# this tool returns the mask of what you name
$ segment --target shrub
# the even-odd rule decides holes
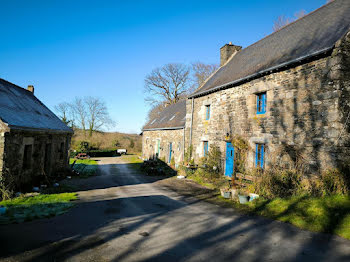
[[[319,176],[305,177],[303,179],[301,172],[295,169],[290,169],[275,168],[264,171],[264,173],[257,171],[250,173],[260,178],[248,187],[250,191],[264,196],[267,198],[274,198],[279,197],[281,198],[305,194],[313,196],[332,195],[350,195],[350,181],[348,173],[344,173],[337,169],[329,169],[325,171]]]
[[[219,177],[221,172],[221,156],[222,156],[221,152],[219,148],[216,144],[210,146],[210,149],[207,155],[208,156],[203,157],[200,161],[202,168],[206,174],[210,177],[214,178],[215,177]]]
[[[148,175],[154,175],[158,176],[167,175],[176,175],[177,172],[170,167],[165,163],[162,161],[158,159],[150,159],[152,160],[144,161],[141,167],[141,171],[142,170]]]
[[[248,153],[249,148],[249,144],[248,143],[243,137],[236,135],[232,140],[231,142],[234,147],[236,151],[235,158],[235,172],[240,173],[245,173],[246,169],[246,161]]]
[[[279,197],[281,198],[293,196],[300,194],[302,188],[301,184],[302,178],[301,174],[294,169],[285,170],[274,168],[264,171],[266,172],[255,171],[256,174],[258,174],[259,179],[253,183],[254,187],[254,191],[258,194],[262,195],[269,199]]]
[[[175,160],[174,155],[171,159],[170,164],[172,167],[175,167]]]
[[[186,164],[191,164],[192,160],[193,160],[192,157],[193,147],[191,144],[187,149],[185,153],[185,164],[188,165]]]
[[[323,194],[327,195],[338,194],[346,195],[350,193],[350,179],[348,173],[341,172],[340,170],[336,169],[329,169],[324,172],[321,175]]]
[[[301,192],[311,196],[315,196],[318,197],[323,195],[323,186],[322,182],[320,178],[316,176],[312,176],[314,177],[307,177],[302,179],[301,184]]]
[[[2,200],[6,200],[11,199],[11,198],[14,194],[12,190],[6,186],[3,182],[0,182],[0,201]]]
[[[70,157],[73,158],[76,156],[80,153],[86,153],[91,157],[111,157],[116,156],[119,154],[115,151],[117,150],[90,150],[86,151],[82,151],[70,152]]]

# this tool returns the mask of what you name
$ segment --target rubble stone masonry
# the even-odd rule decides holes
[[[63,171],[68,167],[69,161],[69,151],[71,138],[71,134],[54,134],[43,132],[36,132],[11,130],[10,132],[2,133],[0,131],[0,168],[3,164],[3,175],[10,175],[13,183],[19,189],[29,184],[35,183],[36,181],[43,180],[43,176],[50,176]],[[30,153],[28,153],[28,159],[25,160],[25,147],[30,146]]]
[[[200,97],[194,98],[193,121],[191,116],[192,104],[192,99],[187,100],[186,133],[186,149],[189,145],[192,120],[192,143],[194,151],[193,156],[196,162],[203,156],[203,142],[208,140],[209,146],[217,143],[225,157],[226,144],[225,140],[226,134],[233,136],[238,135],[244,138],[249,142],[248,167],[254,166],[255,150],[255,143],[265,143],[265,165],[269,165],[276,160],[287,166],[297,159],[301,160],[310,172],[332,167],[349,160],[350,154],[350,60],[350,32],[339,41],[334,49],[327,54],[282,70],[236,86]],[[265,114],[257,114],[257,94],[266,92],[267,101]],[[210,119],[206,121],[206,114],[205,109],[209,104],[211,109]],[[167,141],[165,133],[162,137],[162,141]],[[147,135],[152,139],[153,145],[155,136]]]
[[[170,143],[172,144],[172,153],[171,155],[174,160],[176,165],[182,164],[184,157],[183,159],[184,149],[184,129],[177,129],[175,130],[164,130],[144,131],[142,136],[143,142],[142,140],[143,150],[143,159],[149,159],[155,157],[159,151],[159,153],[158,158],[163,160],[167,163],[170,163],[169,155]],[[159,150],[158,149],[158,142],[159,144]]]

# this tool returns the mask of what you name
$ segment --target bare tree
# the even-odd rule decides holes
[[[154,69],[150,74],[146,76],[145,81],[145,90],[148,96],[144,99],[148,102],[153,103],[165,102],[167,104],[172,104],[177,102],[186,95],[186,92],[190,86],[190,67],[183,64],[174,63],[170,63],[162,67]]]
[[[66,102],[62,102],[55,106],[54,108],[58,115],[61,120],[67,125],[73,121],[72,116],[71,104],[70,104]]]
[[[148,122],[153,119],[157,118],[162,111],[166,106],[166,104],[164,103],[158,103],[154,105],[153,105],[148,112],[147,117],[147,122]]]
[[[72,103],[63,102],[54,107],[55,109],[64,123],[72,123],[72,128],[77,127],[83,130],[84,136],[86,136],[86,131],[89,130],[89,136],[92,136],[93,131],[100,131],[103,127],[107,127],[116,123],[110,118],[107,107],[104,101],[98,98],[92,97],[75,97]]]
[[[78,123],[78,125],[84,132],[84,136],[86,133],[86,125],[87,113],[87,109],[83,99],[78,97],[75,97],[75,98],[71,104],[72,111],[75,119],[77,119]]]
[[[202,86],[209,77],[217,70],[219,66],[216,64],[205,64],[201,62],[196,62],[191,64],[192,68],[192,72],[193,74],[192,78],[193,82],[194,83],[192,87],[189,91],[191,91],[189,93],[193,92],[196,89]]]
[[[148,112],[147,122],[157,117],[160,113],[167,105],[175,103],[184,98],[189,94],[196,90],[199,87],[218,69],[218,65],[214,64],[207,64],[200,62],[195,62],[189,66],[182,64],[167,64],[163,67],[157,68],[145,77],[145,90],[148,96],[145,99],[146,102],[150,102],[152,106]]]
[[[294,14],[294,18],[290,18],[283,15],[279,16],[274,22],[273,28],[273,32],[279,31],[281,29],[287,25],[301,18],[307,14],[305,10],[300,10],[302,11],[299,11]]]
[[[83,101],[84,101],[86,108],[87,117],[86,122],[88,125],[89,135],[91,138],[93,131],[98,131],[104,126],[106,126],[114,124],[113,120],[110,118],[107,107],[105,103],[105,102],[98,98],[94,97],[85,97]]]

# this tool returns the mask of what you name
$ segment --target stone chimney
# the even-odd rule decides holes
[[[34,86],[32,85],[28,85],[27,90],[33,93],[34,95]]]
[[[241,46],[237,46],[232,44],[232,42],[228,43],[230,44],[225,44],[224,46],[220,48],[220,66],[224,65],[229,59],[232,55],[234,55],[239,52],[242,48]]]

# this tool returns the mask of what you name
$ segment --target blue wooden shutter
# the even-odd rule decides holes
[[[209,120],[210,118],[210,105],[207,105],[206,108],[206,120]]]
[[[255,157],[255,166],[258,167],[258,153],[259,147],[258,149],[258,144],[256,144],[256,150],[255,154],[256,152]]]
[[[206,156],[208,152],[208,142],[206,142],[208,141],[204,142],[204,156]]]
[[[262,95],[262,106],[261,111],[262,113],[266,113],[266,93],[265,93],[263,94]]]

